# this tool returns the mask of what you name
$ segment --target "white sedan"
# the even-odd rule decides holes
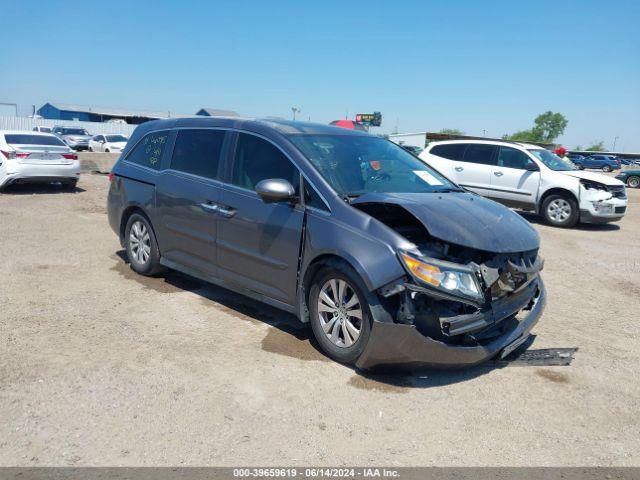
[[[94,135],[89,142],[89,151],[98,152],[111,152],[120,153],[125,147],[128,140],[126,136],[118,134],[107,134],[105,135]]]
[[[61,140],[53,134],[30,131],[0,131],[0,190],[11,184],[33,182],[59,182],[71,190],[75,189],[80,173],[80,166],[77,155]]]

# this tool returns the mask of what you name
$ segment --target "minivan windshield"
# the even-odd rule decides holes
[[[290,139],[334,189],[343,196],[354,197],[367,193],[425,193],[449,191],[464,191],[400,147],[389,141],[379,137],[346,135],[290,135]]]
[[[559,157],[553,153],[545,149],[531,149],[527,150],[534,155],[543,163],[552,170],[557,171],[569,171],[577,169],[571,162],[563,159]]]

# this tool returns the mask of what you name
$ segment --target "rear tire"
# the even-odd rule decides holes
[[[76,188],[78,181],[77,179],[73,179],[73,180],[63,182],[63,188],[66,190],[70,191],[74,191]]]
[[[544,218],[550,225],[562,228],[571,228],[579,221],[579,211],[577,201],[568,195],[556,194],[552,194],[544,200],[541,211]]]
[[[633,188],[639,188],[640,186],[640,177],[638,176],[629,176],[627,179],[627,183],[628,187]]]
[[[310,322],[314,335],[322,350],[331,358],[341,363],[353,365],[363,352],[369,339],[371,328],[371,316],[369,305],[367,289],[359,275],[349,266],[336,262],[321,268],[314,277],[310,289],[309,300]]]
[[[162,267],[159,262],[160,260],[160,254],[151,224],[146,217],[137,213],[133,213],[129,218],[126,225],[124,238],[127,255],[132,269],[136,272],[142,275],[149,276],[154,275],[162,271]]]

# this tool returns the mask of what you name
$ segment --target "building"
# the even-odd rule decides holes
[[[45,119],[78,121],[101,122],[118,119],[123,120],[129,124],[139,124],[150,120],[174,117],[182,117],[186,115],[173,115],[169,112],[123,109],[107,107],[96,107],[72,104],[56,103],[47,103],[37,110],[37,114]]]
[[[37,110],[37,114],[45,119],[96,122],[106,122],[112,120],[123,120],[129,124],[140,124],[150,120],[188,117],[192,115],[176,114],[172,114],[171,112],[124,109],[107,107],[100,107],[72,104],[56,103],[48,102]],[[224,110],[209,108],[202,108],[194,115],[205,116],[239,116],[236,112],[229,110]]]
[[[389,135],[389,140],[399,145],[411,146],[418,147],[424,149],[426,145],[427,137],[426,139],[427,132],[421,132],[417,133],[398,133]]]
[[[504,139],[492,138],[479,136],[461,135],[457,135],[445,133],[427,132],[421,132],[417,133],[389,134],[389,140],[399,145],[414,146],[424,148],[431,142],[435,141],[454,140],[479,140],[500,141],[504,141]],[[554,149],[557,145],[548,143],[532,142],[528,141],[522,143],[534,144],[549,149]]]
[[[234,117],[238,117],[239,115],[237,112],[229,110],[225,110],[209,108],[202,108],[196,112],[196,116],[213,116]]]

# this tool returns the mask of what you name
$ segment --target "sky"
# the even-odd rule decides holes
[[[0,0],[3,21],[0,30],[0,102],[18,103],[20,115],[49,101],[192,114],[202,107],[230,109],[249,116],[292,117],[291,107],[300,108],[299,119],[325,123],[359,113],[383,112],[383,125],[375,133],[437,131],[443,128],[457,128],[471,135],[498,136],[531,127],[536,116],[548,110],[564,113],[570,123],[559,141],[571,148],[602,141],[611,149],[616,136],[616,150],[640,152],[640,0],[491,1],[362,1],[358,0],[204,1],[66,1]]]

